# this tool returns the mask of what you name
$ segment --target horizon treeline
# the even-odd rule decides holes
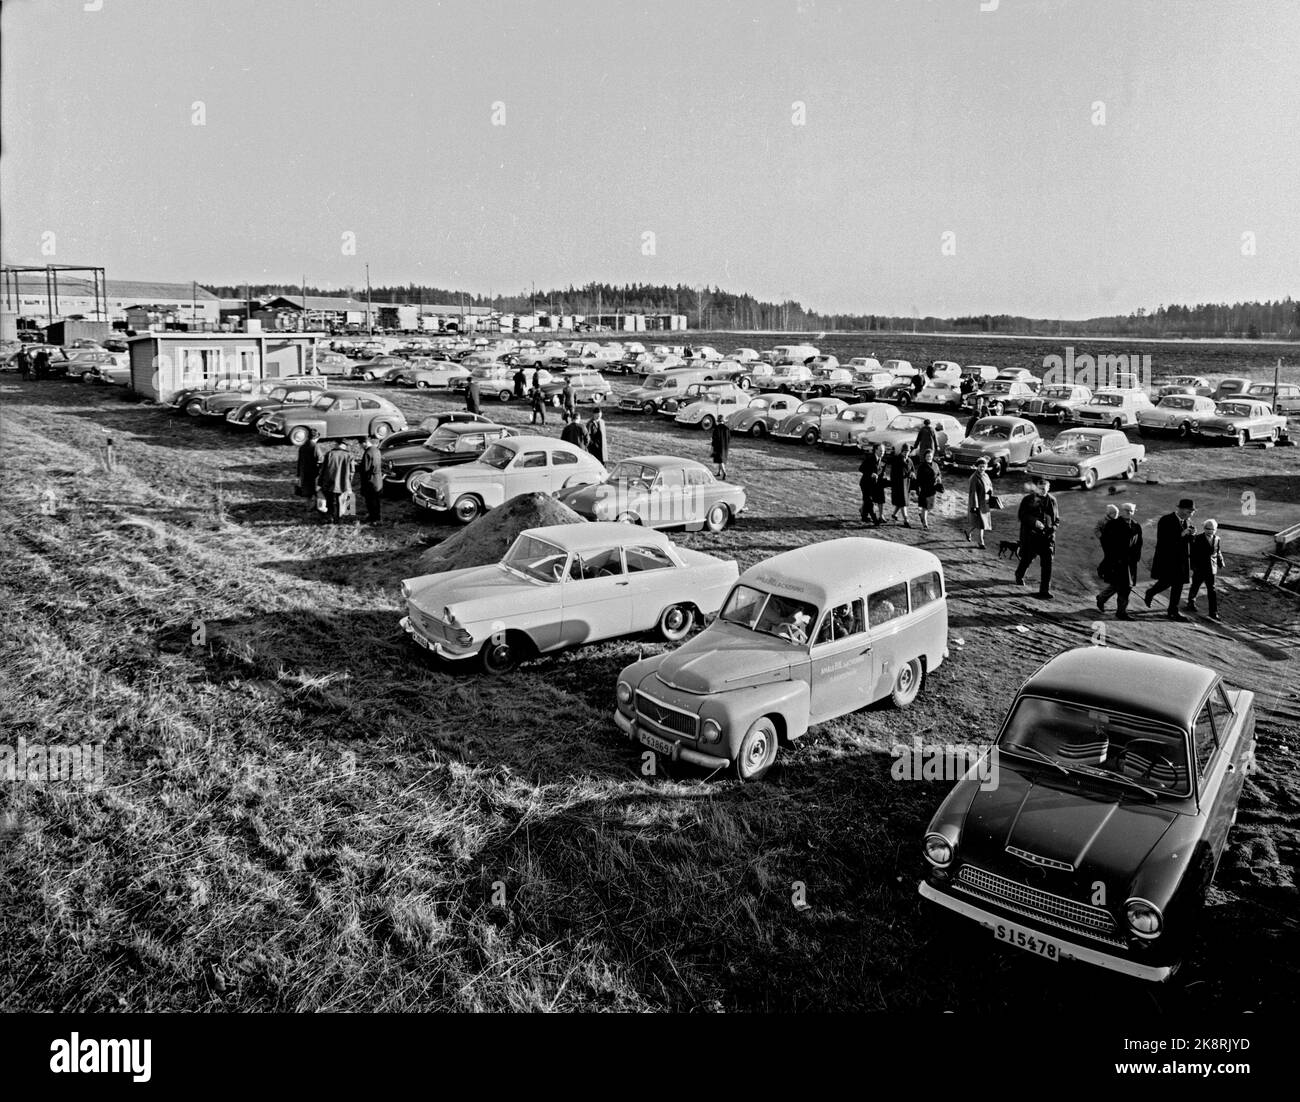
[[[370,293],[375,304],[457,304],[492,308],[503,313],[530,313],[535,310],[555,314],[673,313],[686,316],[691,327],[699,330],[846,331],[875,331],[980,332],[992,334],[1051,335],[1067,331],[1077,335],[1163,337],[1221,337],[1251,339],[1300,339],[1300,303],[1289,296],[1281,300],[1187,305],[1161,305],[1151,310],[1140,308],[1127,315],[1113,315],[1073,321],[1006,315],[973,315],[948,318],[890,314],[828,314],[809,310],[797,301],[773,302],[713,288],[641,284],[592,283],[513,294],[475,295],[456,290],[415,284],[373,286]],[[281,284],[224,285],[200,283],[218,297],[235,299],[302,296],[304,287]],[[307,285],[306,295],[331,297],[345,295],[364,301],[365,288],[323,288]]]

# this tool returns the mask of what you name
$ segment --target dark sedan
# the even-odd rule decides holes
[[[997,940],[1052,962],[1075,959],[1148,981],[1164,981],[1176,970],[1190,942],[1197,916],[1224,849],[1246,776],[1254,768],[1254,694],[1228,688],[1215,671],[1170,657],[1093,645],[1068,651],[1049,661],[1021,687],[994,746],[963,776],[933,817],[922,844],[929,874],[919,887],[922,896],[988,928]]]
[[[381,445],[382,467],[386,491],[412,493],[412,478],[445,466],[469,462],[477,458],[489,444],[504,437],[516,435],[516,430],[495,424],[469,421],[447,422],[416,440],[409,439],[410,431],[396,435],[405,438],[387,446]]]

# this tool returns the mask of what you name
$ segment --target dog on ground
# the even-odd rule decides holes
[[[1019,542],[1010,540],[1000,540],[999,545],[998,558],[1008,557],[1006,558],[1018,557],[1020,546]]]

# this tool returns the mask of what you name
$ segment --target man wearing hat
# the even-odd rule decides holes
[[[1117,607],[1116,620],[1131,620],[1127,609],[1132,586],[1135,582],[1142,549],[1142,531],[1135,519],[1136,505],[1127,501],[1120,510],[1108,505],[1107,512],[1116,511],[1102,525],[1100,535],[1103,557],[1101,572],[1107,587],[1096,596],[1096,604],[1099,611],[1103,611],[1109,598],[1115,595]]]
[[[1161,517],[1156,527],[1156,545],[1151,565],[1151,575],[1156,582],[1143,593],[1144,604],[1151,608],[1153,598],[1165,589],[1171,591],[1166,617],[1180,622],[1186,618],[1179,612],[1179,603],[1183,589],[1190,579],[1190,549],[1195,533],[1191,518],[1195,511],[1192,498],[1182,498],[1174,511]]]
[[[1040,475],[1031,481],[1031,491],[1022,498],[1018,510],[1020,526],[1020,555],[1015,577],[1016,584],[1022,586],[1027,569],[1035,558],[1040,559],[1040,586],[1037,596],[1041,599],[1050,600],[1053,596],[1050,587],[1054,554],[1054,533],[1060,522],[1058,502],[1049,492],[1051,483]]]

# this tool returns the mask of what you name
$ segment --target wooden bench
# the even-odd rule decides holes
[[[1300,571],[1300,560],[1282,555],[1267,553],[1265,558],[1268,560],[1263,577],[1263,581],[1280,587],[1284,586],[1293,571]],[[1276,567],[1279,573],[1278,581],[1273,581],[1271,575]]]

